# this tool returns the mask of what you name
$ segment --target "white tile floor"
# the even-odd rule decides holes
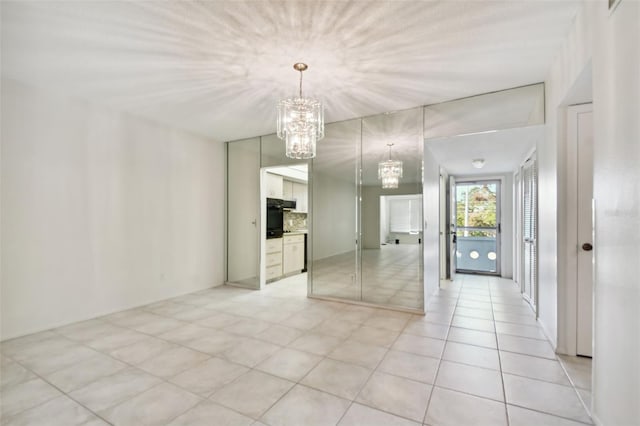
[[[589,399],[590,367],[584,359],[564,358],[562,367],[539,329],[528,306],[523,303],[513,282],[495,278],[459,275],[455,283],[447,283],[423,316],[305,298],[306,284],[303,275],[280,281],[259,293],[225,286],[1,343],[1,425],[265,425],[272,426],[297,425],[423,425],[575,425],[592,424],[581,400]]]

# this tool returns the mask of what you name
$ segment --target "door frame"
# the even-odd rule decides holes
[[[566,112],[566,170],[565,181],[567,189],[565,193],[565,227],[564,231],[565,245],[563,249],[565,258],[564,277],[566,292],[564,326],[565,337],[562,352],[573,356],[577,355],[578,315],[578,247],[579,246],[577,225],[578,221],[578,150],[577,117],[580,113],[593,112],[593,104],[589,102],[567,106]],[[593,335],[593,315],[592,317],[592,337]]]

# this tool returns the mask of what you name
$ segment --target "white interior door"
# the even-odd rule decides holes
[[[592,119],[592,104],[571,107],[576,109],[577,162],[577,181],[578,185],[577,200],[577,258],[577,346],[576,351],[578,355],[592,356],[593,298],[593,212],[592,204],[593,194],[593,142]]]
[[[535,154],[524,163],[521,170],[522,188],[522,284],[523,297],[531,305],[533,309],[537,311],[537,244],[537,164]]]

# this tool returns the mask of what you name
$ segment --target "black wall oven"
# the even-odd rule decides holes
[[[266,220],[267,224],[266,239],[277,238],[281,238],[283,234],[283,200],[271,198],[266,198],[266,205],[267,215]]]

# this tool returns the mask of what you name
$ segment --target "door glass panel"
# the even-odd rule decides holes
[[[250,288],[259,288],[260,230],[260,137],[227,143],[228,167],[227,192],[228,196],[227,205],[228,230],[227,249],[227,281],[236,284]]]
[[[423,309],[423,242],[422,193],[423,168],[422,108],[370,117],[363,119],[361,192],[361,267],[362,301],[389,306],[418,309]],[[379,163],[389,160],[402,161],[402,175],[396,188],[383,188],[378,173]],[[389,153],[389,143],[393,144]]]
[[[356,274],[358,261],[356,220],[357,216],[357,182],[358,158],[361,136],[361,124],[359,119],[325,125],[325,138],[318,143],[316,157],[312,161],[312,171],[310,178],[312,201],[312,246],[311,295],[360,300],[360,288]]]
[[[499,246],[498,242],[499,204],[499,181],[482,181],[480,182],[457,182],[456,187],[456,262],[458,271],[498,274],[499,270]]]

